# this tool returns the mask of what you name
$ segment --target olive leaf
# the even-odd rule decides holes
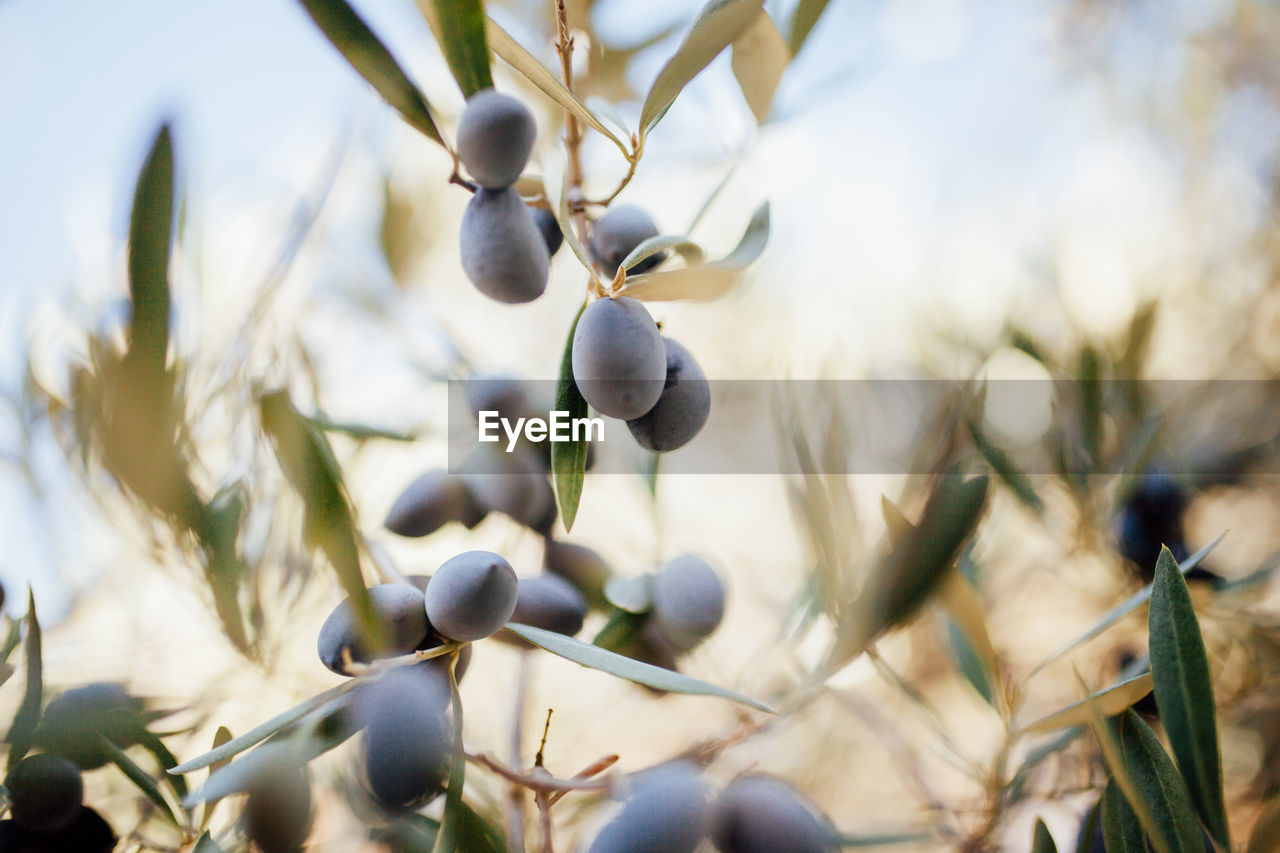
[[[714,696],[728,699],[768,713],[774,713],[773,709],[762,703],[729,690],[685,675],[628,658],[562,634],[518,623],[508,623],[504,629],[547,651],[588,668],[595,669],[640,684],[671,693]]]
[[[828,0],[800,0],[792,14],[788,44],[792,56],[797,55],[805,44],[811,32],[828,5]]]
[[[279,714],[247,732],[195,758],[168,770],[169,774],[184,774],[205,768],[230,758],[254,746],[350,691],[361,683],[359,678],[353,678],[335,687],[318,694]]]
[[[876,568],[847,614],[838,622],[836,639],[821,672],[830,675],[858,656],[881,634],[912,617],[931,595],[952,567],[964,544],[975,530],[985,504],[989,481],[985,475],[964,481],[953,471],[939,477],[923,511],[919,524],[900,540]]]
[[[1023,734],[1038,734],[1058,729],[1088,724],[1091,716],[1090,703],[1094,712],[1103,717],[1110,717],[1125,711],[1152,691],[1152,673],[1145,673],[1095,693],[1087,699],[1069,705],[1028,725],[1021,730]]]
[[[489,48],[542,92],[581,121],[610,140],[630,159],[632,154],[627,144],[607,127],[577,95],[572,92],[560,81],[559,77],[548,69],[506,31],[490,18],[487,23],[488,42]],[[424,5],[425,0],[418,0],[420,6]]]
[[[225,726],[219,726],[214,735],[211,748],[217,749],[232,741],[231,731]],[[217,801],[213,800],[206,800],[203,807],[200,824],[201,828],[205,828],[210,824]],[[228,758],[210,764],[210,775],[215,774],[229,763],[230,759]],[[186,798],[187,794],[183,794],[183,798]]]
[[[652,608],[653,576],[646,574],[633,577],[610,577],[605,583],[604,594],[607,601],[618,609],[634,615],[646,613]]]
[[[449,667],[449,680],[454,740],[444,810],[431,853],[465,853],[473,849],[464,844],[461,832],[463,803],[462,795],[465,782],[466,756],[463,738],[463,711],[456,676],[457,657],[453,657]]]
[[[665,301],[685,299],[696,301],[711,301],[726,295],[738,283],[742,271],[759,257],[767,245],[770,231],[770,205],[766,202],[760,205],[753,214],[737,246],[722,260],[691,265],[681,269],[648,273],[628,278],[619,293],[642,301]]]
[[[1097,350],[1091,346],[1086,345],[1081,350],[1079,363],[1078,388],[1080,396],[1080,424],[1084,447],[1091,470],[1097,470],[1101,462],[1103,422],[1103,407],[1100,356]]]
[[[1176,761],[1196,809],[1213,839],[1225,849],[1231,849],[1225,808],[1214,696],[1205,647],[1185,579],[1178,571],[1176,561],[1167,547],[1162,547],[1155,570],[1149,616],[1149,647],[1156,703]]]
[[[326,415],[318,413],[305,418],[310,424],[321,431],[342,434],[359,441],[370,439],[381,439],[399,442],[412,442],[419,439],[416,435],[387,428],[345,421],[334,420]]]
[[[268,742],[241,757],[211,772],[205,784],[185,798],[184,805],[189,808],[200,802],[211,803],[237,793],[248,791],[254,782],[269,768],[303,763],[307,757],[305,745],[293,739]]]
[[[152,777],[128,757],[115,743],[105,736],[99,735],[99,746],[115,766],[150,800],[160,809],[162,815],[175,826],[182,826],[169,803]]]
[[[27,634],[24,646],[26,669],[26,683],[23,697],[5,739],[10,745],[7,764],[11,768],[24,757],[32,745],[39,722],[43,696],[42,634],[35,605],[33,591],[28,587],[28,610],[25,618]]]
[[[1170,758],[1164,751],[1157,736],[1133,710],[1129,710],[1107,722],[1118,747],[1125,768],[1133,779],[1142,802],[1149,808],[1155,825],[1154,831],[1148,829],[1148,835],[1158,848],[1163,846],[1172,853],[1202,853],[1204,849],[1197,818],[1188,792]],[[1130,805],[1137,811],[1138,805],[1130,797]]]
[[[561,518],[566,530],[570,530],[576,517],[585,477],[588,446],[586,439],[551,443],[551,461],[556,496]],[[585,306],[585,302],[571,324],[564,348],[556,390],[556,410],[568,413],[569,418],[585,418],[588,414],[588,406],[576,384],[572,369],[572,348],[574,335],[578,321]]]
[[[357,72],[369,82],[384,100],[399,112],[406,122],[448,150],[447,145],[436,126],[427,99],[410,80],[389,51],[345,0],[298,0],[329,41],[333,44]]]
[[[967,421],[967,426],[975,447],[983,458],[1001,480],[1021,503],[1038,515],[1043,515],[1044,505],[1027,474],[1017,467],[1004,451],[986,433],[979,419],[971,416]]]
[[[791,52],[770,15],[762,9],[754,20],[732,44],[731,67],[749,107],[758,123],[763,124],[769,114],[772,101],[784,72],[791,58]]]
[[[1031,853],[1057,853],[1057,848],[1053,838],[1042,818],[1037,818],[1034,831]]]
[[[670,249],[680,254],[689,265],[701,264],[705,256],[705,252],[699,245],[682,235],[660,235],[646,239],[639,244],[622,260],[620,266],[628,271],[648,258]]]
[[[1109,780],[1104,790],[1100,803],[1102,830],[1106,851],[1117,853],[1147,853],[1146,836],[1136,815],[1116,783]]]
[[[453,75],[464,96],[469,97],[478,91],[493,87],[486,35],[486,18],[482,0],[432,0],[436,23],[436,36]]]
[[[1028,675],[1028,679],[1060,660],[1080,646],[1095,638],[1150,599],[1152,592],[1152,586],[1148,585],[1107,613],[1091,627],[1070,641],[1036,665]],[[1203,548],[1190,556],[1178,565],[1178,571],[1184,575],[1202,562],[1205,558],[1226,536],[1225,531]]]
[[[718,54],[732,43],[753,23],[763,7],[763,0],[709,0],[700,11],[691,28],[674,54],[662,68],[647,94],[641,111],[640,126],[641,137],[647,135],[665,114],[685,86],[710,63]]]
[[[360,567],[357,531],[352,511],[333,452],[325,436],[295,409],[283,391],[263,393],[259,401],[262,428],[272,440],[278,462],[286,478],[305,503],[304,537],[309,546],[321,549],[334,568],[340,584],[350,600],[362,634],[374,649],[381,646],[384,631],[374,612]]]
[[[170,299],[168,272],[173,226],[174,191],[174,158],[169,127],[163,124],[155,137],[136,182],[130,218],[128,246],[128,272],[131,308],[128,330],[128,356],[146,376],[146,381],[159,386],[164,372],[169,339]],[[154,395],[160,397],[158,388]]]

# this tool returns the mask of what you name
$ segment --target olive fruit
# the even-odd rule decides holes
[[[547,540],[545,544],[544,564],[547,571],[563,578],[573,584],[582,594],[589,604],[602,607],[606,602],[603,591],[610,574],[608,566],[600,555],[592,549],[575,543]]]
[[[633,779],[632,789],[619,812],[598,833],[588,849],[588,853],[693,853],[706,835],[708,817],[707,788],[694,765],[682,762],[660,766],[636,775]]]
[[[389,511],[383,526],[390,531],[404,537],[420,537],[429,535],[451,521],[459,521],[469,528],[474,528],[488,512],[479,505],[462,480],[446,471],[437,469],[424,473],[410,483],[396,500]]]
[[[554,215],[549,210],[538,208],[533,211],[535,223],[542,234],[550,256],[554,256],[563,243],[563,233]]]
[[[1189,503],[1189,497],[1183,486],[1163,469],[1156,467],[1141,477],[1132,494],[1120,509],[1117,523],[1120,552],[1148,582],[1152,579],[1162,545],[1167,545],[1180,562],[1188,556],[1183,525],[1183,515]]]
[[[725,587],[718,574],[701,558],[691,555],[681,555],[668,562],[653,578],[651,618],[663,637],[675,648],[682,651],[689,651],[713,633],[722,620],[725,604]]]
[[[115,833],[103,818],[92,808],[83,807],[70,825],[59,831],[49,835],[34,833],[24,829],[13,819],[0,820],[0,851],[7,853],[111,853],[117,843]]]
[[[364,725],[363,754],[364,776],[373,797],[386,808],[394,810],[417,807],[439,793],[446,777],[452,744],[451,727],[445,712],[450,703],[447,687],[442,688],[440,678],[416,665],[391,670],[363,689],[359,699],[359,714]]]
[[[490,411],[499,413],[500,417],[513,420],[533,414],[525,384],[521,379],[507,374],[474,374],[463,383],[464,396],[473,415],[478,418],[481,412]]]
[[[571,636],[582,630],[587,610],[586,601],[576,587],[557,575],[548,573],[542,575],[518,579],[518,601],[509,621]],[[524,646],[529,644],[512,634],[504,632],[495,636],[499,639]]]
[[[461,223],[459,243],[462,267],[468,278],[482,293],[500,302],[514,304],[530,302],[542,295],[548,285],[550,258],[545,242],[530,212],[515,189],[509,187],[495,190],[479,189],[467,204]]]
[[[462,553],[446,561],[433,575],[425,593],[425,612],[432,627],[443,637],[462,642],[478,640],[493,634],[508,621],[516,605],[518,594],[518,580],[510,564],[499,555],[486,551],[473,550]]]
[[[703,372],[687,349],[674,340],[663,338],[667,366],[663,390],[656,404],[646,413],[627,422],[630,431],[640,445],[653,452],[667,452],[683,446],[693,439],[705,424],[710,413],[710,389]]]
[[[496,445],[489,444],[480,446],[464,462],[460,476],[477,503],[489,510],[499,512],[540,533],[549,533],[556,516],[555,498],[544,468],[536,456],[518,445],[513,452],[507,453]]]
[[[64,756],[85,770],[98,768],[108,763],[110,757],[98,738],[104,737],[122,749],[136,744],[146,725],[142,718],[143,702],[130,695],[121,684],[108,682],[95,682],[65,691],[50,701],[44,712],[36,734],[36,743],[46,751]]]
[[[667,371],[666,353],[662,338],[654,321],[641,303],[628,297],[595,300],[580,315],[573,337],[571,356],[572,372],[576,383],[585,400],[602,414],[626,420],[637,418],[652,409],[662,394]]]
[[[301,849],[311,829],[312,819],[311,793],[308,773],[305,764],[285,763],[266,767],[250,784],[242,815],[246,833],[262,853],[295,853]]]
[[[830,823],[810,801],[789,785],[779,779],[762,775],[747,775],[729,784],[712,806],[711,831],[712,841],[721,853],[768,853],[783,849],[797,853],[827,853],[838,849],[836,832]]]
[[[457,131],[456,147],[459,158],[471,176],[483,187],[491,189],[505,188],[516,182],[528,161],[536,138],[536,123],[532,114],[524,104],[515,98],[497,92],[490,88],[475,93],[468,100],[460,119]]]
[[[5,782],[9,797],[11,815],[18,825],[31,832],[42,834],[54,833],[70,825],[78,816],[83,806],[84,787],[79,767],[68,759],[52,754],[38,754],[24,757],[8,773]]]
[[[659,235],[659,230],[651,217],[640,208],[629,205],[619,205],[610,208],[594,225],[589,244],[589,249],[593,260],[602,272],[612,277],[628,255],[645,240]],[[632,275],[637,275],[657,267],[665,258],[665,252],[653,255],[641,261],[627,272]]]
[[[383,629],[384,647],[380,650],[371,647],[367,639],[361,636],[355,612],[349,599],[343,600],[328,616],[320,628],[317,643],[318,654],[325,666],[336,673],[348,676],[342,654],[347,649],[353,662],[366,663],[378,657],[390,657],[409,653],[415,650],[429,632],[429,627],[422,593],[411,584],[391,583],[374,586],[368,590],[371,605]]]

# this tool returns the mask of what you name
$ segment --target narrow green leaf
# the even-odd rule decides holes
[[[1156,702],[1178,766],[1196,809],[1213,839],[1225,849],[1231,849],[1224,800],[1214,697],[1206,652],[1195,611],[1184,579],[1168,547],[1162,547],[1155,570],[1149,618],[1149,646]]]
[[[7,765],[11,768],[24,757],[33,743],[40,717],[43,694],[42,633],[37,614],[33,593],[29,586],[28,590],[27,633],[24,646],[26,668],[26,682],[24,696],[6,736],[6,741],[10,744]]]
[[[1280,848],[1280,797],[1275,797],[1266,806],[1256,822],[1245,853],[1273,853]]]
[[[169,803],[152,777],[134,762],[114,743],[106,737],[99,736],[101,749],[107,754],[111,762],[116,765],[129,780],[160,809],[162,815],[175,826],[181,826]]]
[[[898,846],[906,844],[913,844],[926,841],[934,838],[934,833],[927,831],[917,830],[913,831],[878,833],[841,833],[838,838],[839,846],[843,848],[857,848],[861,849]]]
[[[170,300],[168,269],[173,228],[174,190],[174,158],[168,125],[163,125],[156,135],[136,182],[130,221],[128,252],[129,289],[132,308],[128,330],[128,355],[145,375],[145,381],[158,385],[165,368],[169,336]]]
[[[612,576],[605,583],[604,594],[608,602],[620,610],[633,614],[642,614],[648,612],[652,607],[653,576],[647,574],[631,577]]]
[[[469,97],[478,91],[493,87],[485,28],[486,20],[483,3],[479,0],[432,0],[439,27],[437,38],[454,77],[464,96]]]
[[[576,441],[554,442],[551,446],[551,462],[556,494],[560,515],[566,531],[570,530],[576,517],[585,477],[588,448],[587,442],[584,438]],[[572,347],[575,330],[585,303],[573,320],[564,346],[556,392],[555,410],[568,413],[569,419],[588,417],[588,406],[577,386],[572,373]]]
[[[1021,730],[1026,734],[1044,733],[1062,728],[1088,724],[1090,715],[1089,703],[1093,704],[1097,714],[1108,718],[1126,710],[1152,691],[1152,673],[1145,673],[1107,688],[1092,695],[1090,699],[1077,702],[1034,722]]]
[[[1110,611],[1091,627],[1056,651],[1038,664],[1026,678],[1032,677],[1105,631],[1140,606],[1148,601],[1152,594],[1152,586],[1148,585]],[[1207,545],[1179,564],[1178,571],[1184,575],[1203,561],[1222,540],[1226,536],[1225,531]]]
[[[681,269],[648,273],[628,278],[621,288],[619,293],[644,301],[666,301],[686,299],[694,301],[712,301],[729,293],[740,279],[742,271],[759,257],[767,245],[770,232],[770,206],[766,201],[755,210],[738,244],[730,254],[718,261],[691,265]]]
[[[947,614],[951,646],[963,675],[987,702],[1002,712],[1007,710],[1001,673],[1000,661],[992,643],[986,623],[985,610],[981,597],[972,583],[958,569],[946,573],[938,589],[939,603]]]
[[[1012,462],[1004,450],[994,443],[986,433],[978,419],[970,418],[967,425],[975,447],[999,478],[1010,490],[1019,501],[1038,515],[1043,515],[1044,506],[1028,476]]]
[[[622,610],[615,609],[609,619],[592,640],[592,644],[613,652],[621,653],[635,637],[645,622],[645,617]]]
[[[947,626],[949,645],[955,665],[962,676],[987,704],[995,706],[995,694],[984,667],[964,632],[954,620],[947,618]]]
[[[463,710],[458,689],[455,670],[457,661],[456,654],[450,662],[449,674],[454,742],[450,772],[446,792],[446,799],[439,829],[436,835],[433,853],[468,853],[471,848],[463,845],[459,827],[463,820],[463,790],[465,783],[466,755],[463,739]]]
[[[217,749],[232,741],[231,731],[225,726],[219,726],[214,735],[212,743],[212,749]],[[200,824],[201,829],[210,825],[217,800],[206,800],[203,807]],[[210,767],[210,777],[228,764],[229,758],[214,762]],[[184,800],[189,792],[183,795]]]
[[[319,430],[341,434],[357,440],[363,440],[375,438],[401,442],[412,442],[418,440],[417,435],[375,426],[344,421],[336,421],[323,414],[316,414],[307,418],[308,422]]]
[[[360,565],[355,522],[338,466],[326,437],[295,410],[284,391],[264,393],[259,400],[262,428],[271,437],[283,474],[305,503],[304,537],[309,546],[321,549],[334,568],[341,586],[350,599],[363,636],[374,649],[384,641],[384,630],[374,613]]]
[[[718,54],[732,43],[753,23],[763,7],[763,0],[710,0],[702,8],[685,38],[675,53],[662,68],[646,96],[641,112],[640,127],[641,136],[647,135],[660,120],[686,85],[709,64]]]
[[[151,754],[163,770],[167,771],[178,764],[176,758],[159,737],[148,729],[140,727],[137,735],[139,744]],[[167,774],[165,778],[179,799],[185,797],[188,792],[185,778],[181,774],[175,775]]]
[[[1199,825],[1190,796],[1170,758],[1164,751],[1156,735],[1136,713],[1130,710],[1108,721],[1108,726],[1119,747],[1125,768],[1133,779],[1142,800],[1150,810],[1158,832],[1170,853],[1203,853],[1204,848]],[[1130,799],[1130,806],[1137,806]]]
[[[195,758],[169,770],[170,774],[187,774],[225,760],[252,747],[355,688],[361,681],[354,677],[335,687],[314,696],[274,717],[245,733]]]
[[[263,744],[252,751],[212,772],[204,784],[184,799],[183,805],[189,809],[199,802],[213,803],[233,794],[247,791],[266,769],[274,766],[304,763],[307,756],[305,744],[291,738]]]
[[[298,0],[326,37],[347,60],[408,123],[447,149],[448,147],[435,124],[426,98],[410,80],[391,54],[345,0]]]
[[[773,99],[783,74],[791,58],[790,50],[771,17],[762,8],[753,22],[732,44],[731,67],[750,109],[759,124],[763,124],[768,116]]]
[[[518,623],[508,623],[504,628],[519,637],[551,653],[584,666],[663,691],[682,694],[715,696],[728,699],[768,713],[775,713],[769,706],[724,688],[665,669],[640,662],[558,633]]]
[[[828,0],[800,0],[791,18],[790,33],[788,41],[792,56],[797,55],[805,44],[811,32],[828,5]]]
[[[629,146],[602,122],[575,94],[565,87],[558,76],[547,68],[507,32],[490,18],[487,25],[488,41],[490,49],[550,98],[577,118],[615,144],[624,155],[631,157]],[[426,0],[417,0],[421,8]]]
[[[975,530],[985,503],[989,482],[985,475],[964,481],[955,473],[946,473],[939,477],[923,511],[919,524],[901,539],[871,575],[850,612],[837,625],[837,637],[824,671],[831,674],[861,654],[879,635],[911,618],[931,595],[952,567],[964,543]]]
[[[1047,827],[1042,819],[1037,818],[1034,831],[1031,853],[1057,853],[1057,848],[1053,838]]]
[[[505,853],[508,849],[504,831],[496,823],[487,819],[472,808],[464,801],[459,804],[457,812],[458,818],[457,828],[458,840],[458,849],[470,853]]]
[[[1137,817],[1120,789],[1114,781],[1108,781],[1100,802],[1103,836],[1107,853],[1146,853],[1147,849],[1146,836]]]

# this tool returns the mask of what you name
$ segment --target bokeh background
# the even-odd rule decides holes
[[[295,542],[302,512],[283,487],[252,419],[252,388],[287,385],[333,418],[415,433],[415,443],[334,439],[362,525],[406,572],[427,571],[466,547],[499,550],[523,573],[538,569],[539,538],[503,519],[410,542],[378,532],[387,508],[415,473],[444,462],[445,378],[483,369],[552,380],[584,278],[567,251],[557,257],[548,294],[531,306],[503,307],[475,293],[460,272],[455,235],[467,194],[447,184],[448,156],[397,120],[290,1],[209,3],[8,1],[0,9],[0,517],[5,518],[0,574],[14,616],[30,583],[46,627],[45,676],[55,686],[114,678],[165,706],[190,706],[180,758],[203,751],[216,724],[241,731],[336,680],[314,657],[315,630],[341,593]],[[646,206],[665,230],[682,231],[718,184],[727,182],[693,235],[717,252],[729,249],[760,199],[773,205],[771,245],[730,298],[711,304],[658,303],[654,317],[692,350],[710,378],[1064,378],[1083,344],[1123,352],[1136,318],[1156,306],[1141,377],[1272,379],[1280,368],[1280,289],[1276,285],[1275,187],[1280,150],[1280,15],[1271,3],[1242,0],[885,0],[867,3],[835,0],[785,74],[767,122],[756,125],[723,55],[684,92],[654,135],[624,200]],[[187,555],[94,469],[84,470],[48,399],[68,399],[69,366],[85,356],[87,335],[118,336],[125,317],[125,241],[131,185],[159,120],[173,123],[183,206],[173,273],[176,356],[186,365],[188,406],[202,477],[213,485],[242,479],[260,499],[245,540],[260,558],[264,660],[248,663],[224,639]],[[835,678],[831,697],[723,754],[719,777],[754,765],[794,780],[849,833],[982,824],[987,805],[974,774],[1004,738],[1002,723],[938,653],[946,628],[929,614],[880,650],[926,695],[928,712],[863,660]],[[821,653],[822,624],[798,640],[791,624],[815,570],[814,545],[781,477],[661,478],[653,497],[639,475],[589,478],[571,540],[596,547],[621,574],[639,573],[684,550],[706,554],[726,574],[732,594],[725,626],[686,663],[689,673],[759,696],[775,691]],[[1042,520],[1002,493],[994,500],[976,550],[993,638],[1010,671],[1021,674],[1136,588],[1111,544],[1103,482],[1086,513],[1078,496],[1046,476]],[[634,770],[740,725],[736,708],[690,697],[654,698],[623,682],[539,656],[528,718],[555,707],[547,762],[564,776],[612,751]],[[688,0],[570,3],[578,28],[580,85],[635,121],[644,92],[698,8]],[[1280,496],[1268,478],[1202,493],[1188,517],[1193,547],[1232,529],[1214,557],[1217,570],[1232,578],[1264,565],[1277,546]],[[425,23],[411,0],[353,3],[452,125],[463,103]],[[1096,774],[1084,749],[1061,760],[998,829],[1002,849],[1025,849],[1038,813],[1068,851]],[[482,643],[464,689],[469,744],[504,750],[518,654]],[[854,562],[881,541],[880,493],[914,504],[911,477],[852,476],[838,534]],[[1222,738],[1234,820],[1251,822],[1267,754],[1265,729],[1227,724]],[[550,65],[551,3],[488,3],[491,13]],[[1143,620],[1131,618],[1075,659],[1095,685],[1114,677],[1121,647],[1142,646]],[[356,849],[360,829],[333,792],[319,810],[318,849]],[[1076,698],[1068,666],[1033,681],[1023,712],[1032,719]],[[607,193],[626,168],[608,143],[590,138],[584,154],[589,196]],[[1205,628],[1231,647],[1234,613],[1274,619],[1275,587],[1264,584]],[[1009,441],[1039,441],[1051,418],[1046,412],[988,413]],[[130,788],[95,776],[90,791],[124,830],[137,809]],[[556,146],[561,117],[503,68],[497,85],[520,93],[539,115],[542,147]],[[1257,424],[1248,410],[1195,433],[1230,442]],[[563,808],[565,847],[591,822]],[[476,795],[498,801],[502,787],[474,773]],[[0,690],[5,710],[20,697],[17,677]],[[336,781],[348,767],[334,755],[323,771]],[[782,21],[794,3],[765,4]],[[1035,340],[1041,361],[1014,342]]]

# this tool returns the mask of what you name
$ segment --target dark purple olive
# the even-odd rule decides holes
[[[5,780],[10,802],[10,812],[14,820],[23,828],[33,833],[49,835],[72,825],[83,807],[84,788],[80,768],[70,760],[54,754],[38,754],[25,757],[10,770]]]
[[[378,658],[398,656],[414,651],[428,634],[429,629],[422,592],[410,585],[393,583],[375,586],[369,589],[369,596],[374,612],[383,628],[385,644],[382,649],[374,649],[360,633],[354,610],[349,599],[344,600],[330,614],[322,625],[317,642],[318,655],[325,666],[336,673],[348,676],[342,652],[347,651],[354,662],[365,663]]]

